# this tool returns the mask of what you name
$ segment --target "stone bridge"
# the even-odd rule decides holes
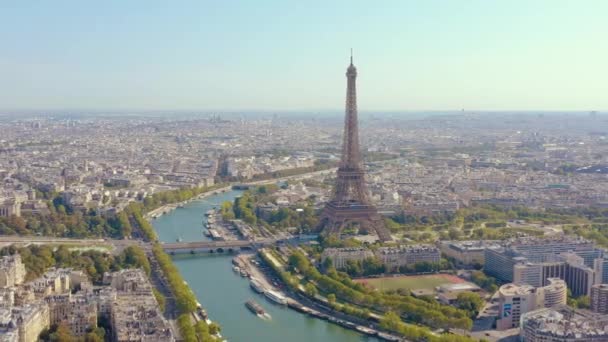
[[[162,246],[164,251],[169,254],[184,254],[188,253],[192,254],[199,253],[236,253],[243,251],[252,250],[270,245],[278,241],[274,239],[267,239],[263,240],[251,241],[247,240],[225,241],[209,241],[189,242],[163,243]]]

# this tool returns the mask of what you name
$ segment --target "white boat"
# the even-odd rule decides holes
[[[262,294],[266,292],[266,290],[262,284],[259,280],[255,278],[251,278],[250,285],[251,288],[255,291]]]
[[[240,268],[237,266],[233,266],[232,268],[234,272],[239,273],[240,273]]]
[[[287,304],[287,300],[285,296],[278,292],[273,290],[269,290],[264,293],[266,297],[278,304],[285,305]]]

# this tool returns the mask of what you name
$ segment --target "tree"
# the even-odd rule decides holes
[[[378,258],[374,257],[370,257],[363,260],[361,263],[363,275],[371,275],[378,274],[386,272],[386,268],[385,266]]]
[[[102,327],[97,327],[92,331],[86,334],[85,337],[85,342],[103,342],[105,337],[105,331]]]
[[[470,292],[463,292],[459,293],[456,299],[455,306],[458,308],[469,312],[469,316],[472,318],[476,317],[479,312],[479,310],[483,307],[484,303],[483,299],[476,293]]]
[[[331,304],[335,303],[336,301],[336,295],[332,293],[331,293],[327,295],[327,301]]]
[[[460,230],[452,228],[453,229],[449,229],[448,234],[449,238],[452,240],[457,240],[460,238],[461,234]]]
[[[347,260],[345,270],[349,275],[354,277],[361,276],[363,273],[361,262],[357,260]]]
[[[589,309],[590,307],[590,297],[585,295],[583,295],[576,298],[577,306],[577,308],[582,309]]]
[[[303,274],[307,273],[308,269],[310,266],[310,264],[305,255],[299,252],[294,252],[289,256],[288,261],[289,265],[293,268],[298,270],[299,272]]]
[[[200,342],[206,342],[215,341],[215,340],[210,334],[210,328],[208,324],[204,321],[199,321],[194,326],[196,334]]]
[[[305,285],[305,291],[308,296],[313,297],[317,295],[318,293],[318,291],[316,287],[313,283],[309,282]]]
[[[177,320],[178,326],[180,330],[181,336],[184,341],[197,341],[196,337],[196,333],[194,328],[192,324],[191,318],[189,314],[183,314],[179,316]]]
[[[67,325],[63,323],[62,323],[57,326],[57,327],[55,331],[50,336],[50,340],[54,342],[71,342],[75,340],[76,339],[74,335],[72,333]]]
[[[166,303],[166,299],[164,295],[155,288],[153,288],[153,293],[158,303],[161,310],[162,311],[164,312],[165,311]]]
[[[491,293],[495,292],[497,288],[496,281],[495,279],[486,275],[481,271],[473,271],[471,274],[471,281]]]
[[[223,219],[227,221],[235,219],[235,215],[233,211],[233,206],[231,202],[230,201],[226,201],[222,203],[220,211]]]
[[[125,266],[130,267],[136,267],[134,268],[141,267],[145,271],[148,276],[151,271],[151,267],[148,259],[144,251],[141,247],[137,246],[128,246],[124,251],[124,262]]]
[[[324,270],[328,270],[328,269],[333,267],[333,262],[331,258],[329,257],[328,257],[323,260],[322,267]]]
[[[386,330],[399,332],[398,331],[400,330],[400,326],[402,323],[400,318],[396,313],[392,311],[388,311],[381,320],[380,325],[381,328]]]
[[[216,323],[214,322],[209,325],[209,333],[213,335],[214,335],[218,334],[221,330],[221,327]]]
[[[567,304],[572,307],[580,309],[586,309],[590,308],[590,297],[588,296],[582,295],[578,297],[572,297],[572,295],[570,289],[568,289],[567,300]]]

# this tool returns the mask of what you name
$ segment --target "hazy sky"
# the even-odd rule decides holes
[[[458,110],[462,108],[497,110],[522,109],[573,110],[608,109],[608,0],[543,0],[293,1],[282,0],[214,1],[154,1],[150,0],[60,1],[0,1],[0,109],[85,109],[322,110],[343,108],[349,49],[354,48],[359,75],[359,107],[363,110]]]

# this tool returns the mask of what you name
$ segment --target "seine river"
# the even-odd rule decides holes
[[[223,328],[222,334],[229,342],[252,342],[263,341],[267,342],[354,341],[379,341],[322,320],[315,319],[286,308],[275,305],[251,290],[248,281],[234,273],[231,268],[231,256],[187,256],[174,256],[175,264],[197,296],[199,301],[207,311],[211,320],[218,322]],[[205,212],[227,200],[231,201],[242,192],[232,191],[191,202],[183,208],[178,208],[170,213],[152,221],[160,239],[166,242],[175,242],[179,237],[184,241],[194,241],[209,240],[203,234],[203,221]],[[252,298],[260,303],[272,317],[272,320],[262,320],[246,309],[243,302]]]

